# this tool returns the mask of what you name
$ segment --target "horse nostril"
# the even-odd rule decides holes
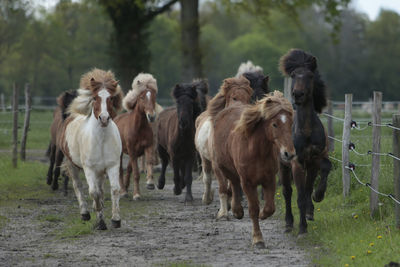
[[[286,158],[289,158],[289,155],[285,150],[284,154]]]

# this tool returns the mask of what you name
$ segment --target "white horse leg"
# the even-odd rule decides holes
[[[120,185],[118,181],[119,172],[118,165],[107,170],[107,173],[109,178],[111,191],[112,205],[112,227],[116,228],[120,228],[121,226],[120,210],[119,206],[120,194]]]
[[[86,197],[83,194],[82,182],[79,177],[79,169],[69,160],[67,160],[67,165],[69,174],[72,179],[74,191],[79,203],[81,218],[82,220],[86,221],[90,220],[90,214],[87,207]]]
[[[145,149],[145,153],[146,171],[146,188],[150,190],[154,190],[155,189],[153,177],[153,173],[154,151],[153,146],[152,146]],[[142,160],[144,160],[144,157],[142,157]]]
[[[102,198],[101,188],[104,177],[104,175],[103,174],[99,175],[95,173],[95,172],[88,168],[84,168],[84,170],[86,178],[89,188],[89,195],[92,197],[93,201],[93,207],[96,212],[97,217],[97,221],[94,227],[98,230],[105,230],[107,229],[106,225],[104,221],[104,216],[103,212],[104,202]]]

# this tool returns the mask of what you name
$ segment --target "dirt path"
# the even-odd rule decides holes
[[[71,188],[67,197],[56,191],[50,199],[26,199],[0,206],[0,215],[7,218],[7,222],[0,232],[0,265],[11,266],[137,266],[169,265],[174,264],[221,266],[309,266],[309,260],[306,253],[295,245],[294,237],[283,233],[284,222],[278,219],[276,215],[269,219],[260,223],[267,249],[258,250],[251,247],[251,225],[246,206],[244,219],[240,220],[231,217],[230,221],[215,221],[215,215],[219,206],[217,193],[215,193],[214,202],[207,207],[201,204],[202,183],[194,180],[193,189],[195,201],[190,206],[182,203],[184,195],[174,196],[172,192],[172,181],[169,177],[165,189],[152,191],[142,188],[143,198],[139,201],[134,201],[129,198],[121,198],[122,229],[110,229],[110,200],[106,201],[108,231],[100,231],[74,238],[61,239],[57,234],[62,231],[71,215],[79,218],[78,204]],[[42,220],[48,215],[61,216],[59,220]],[[144,178],[140,182],[144,186]]]

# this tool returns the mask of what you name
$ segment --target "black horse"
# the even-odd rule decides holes
[[[294,145],[296,150],[297,159],[292,161],[291,166],[281,163],[281,178],[286,205],[286,214],[285,218],[287,231],[291,231],[293,227],[293,216],[291,208],[291,200],[292,192],[291,181],[292,177],[297,188],[298,194],[297,202],[300,213],[299,234],[307,233],[307,224],[306,219],[310,220],[314,220],[314,206],[312,200],[319,202],[323,200],[327,184],[327,178],[331,168],[331,163],[328,158],[327,139],[325,130],[319,118],[317,113],[321,113],[323,108],[327,105],[325,82],[323,82],[317,69],[317,62],[315,57],[299,49],[292,49],[280,59],[280,68],[282,72],[292,78],[291,91],[296,111],[292,128]],[[315,179],[320,172],[320,183],[312,196]]]
[[[50,163],[47,175],[47,184],[51,185],[53,190],[57,190],[59,186],[58,183],[58,179],[60,175],[60,167],[64,157],[64,155],[61,151],[57,146],[57,139],[61,128],[65,120],[69,115],[67,109],[71,103],[77,96],[77,90],[70,90],[62,93],[57,99],[58,106],[55,110],[53,114],[53,121],[50,128],[51,136],[50,144],[46,153],[50,160]],[[63,172],[64,182],[64,195],[68,194],[67,193],[68,181],[68,176]]]
[[[186,192],[185,201],[193,201],[191,189],[192,179],[192,168],[195,157],[195,146],[194,142],[195,126],[195,121],[201,110],[195,83],[188,84],[180,84],[176,85],[173,91],[173,96],[176,102],[176,107],[171,107],[166,109],[159,114],[159,118],[157,123],[158,135],[158,150],[162,165],[161,173],[157,185],[158,189],[163,189],[165,184],[165,173],[169,160],[171,160],[174,172],[174,193],[177,195],[181,194],[183,188],[186,186]]]
[[[253,93],[251,97],[251,102],[254,103],[258,100],[262,99],[265,95],[269,93],[269,88],[268,84],[269,80],[269,76],[265,76],[262,72],[246,72],[242,75],[247,79],[248,79],[250,83],[250,87],[253,89]]]

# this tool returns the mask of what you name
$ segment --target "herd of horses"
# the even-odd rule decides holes
[[[165,172],[170,162],[173,170],[174,194],[179,196],[186,187],[185,202],[192,201],[192,167],[200,158],[204,190],[202,200],[206,206],[213,201],[212,177],[218,181],[220,207],[216,219],[228,218],[229,208],[235,218],[241,219],[244,214],[241,202],[243,193],[248,201],[249,215],[253,223],[252,242],[256,248],[265,247],[258,220],[266,219],[275,212],[276,175],[279,174],[286,205],[286,231],[293,230],[293,216],[291,208],[292,180],[298,189],[297,203],[300,213],[299,234],[307,233],[307,220],[314,220],[313,200],[318,202],[323,200],[327,185],[327,178],[332,166],[328,158],[326,133],[318,115],[326,105],[326,88],[318,72],[316,57],[299,49],[290,49],[280,60],[280,69],[283,74],[292,77],[291,88],[292,104],[278,91],[270,92],[268,85],[269,77],[263,74],[263,69],[248,62],[241,65],[236,76],[224,80],[217,94],[212,98],[208,96],[208,82],[202,79],[176,85],[171,93],[177,105],[163,109],[156,101],[158,89],[156,79],[150,74],[142,73],[133,79],[132,87],[125,97],[112,72],[96,69],[82,75],[79,90],[63,92],[58,98],[51,129],[51,139],[48,151],[50,161],[47,182],[56,191],[64,157],[67,174],[63,172],[65,194],[67,189],[68,177],[72,179],[74,191],[78,200],[82,220],[90,220],[90,215],[79,174],[83,170],[97,218],[95,228],[101,230],[107,229],[103,214],[104,200],[104,182],[108,178],[110,182],[112,206],[112,227],[121,227],[119,208],[120,197],[128,193],[131,173],[133,173],[133,199],[140,199],[138,158],[142,157],[146,165],[146,189],[154,190],[153,166],[159,156],[161,163],[161,171],[156,187],[161,190],[165,185]],[[257,187],[261,186],[264,205],[260,211]],[[122,154],[126,154],[130,157],[124,177]],[[315,179],[320,173],[320,180],[314,191]],[[120,114],[122,107],[126,112]]]

